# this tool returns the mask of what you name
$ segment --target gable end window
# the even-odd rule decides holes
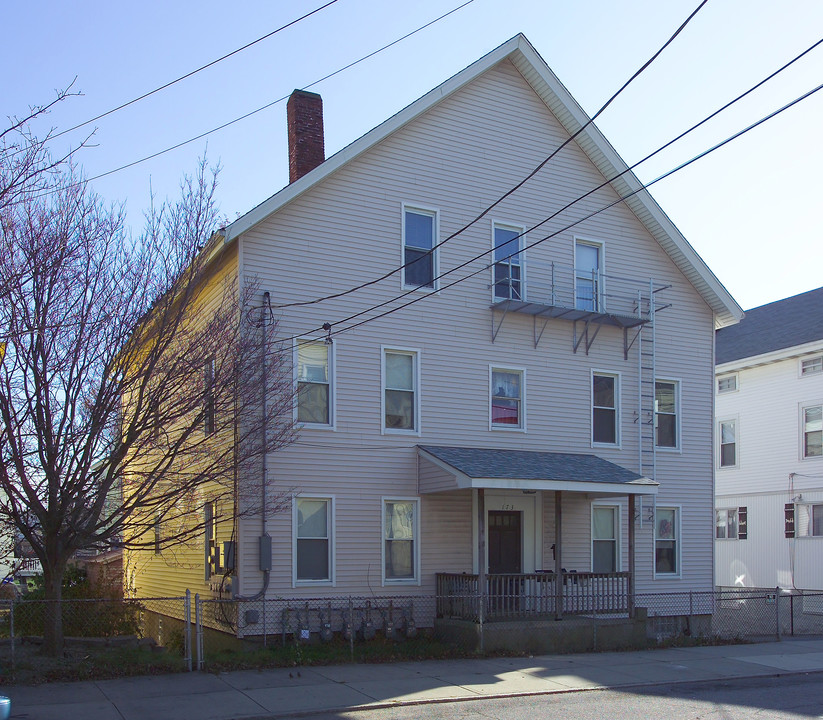
[[[595,243],[577,240],[575,244],[575,307],[580,310],[599,312],[602,310],[602,245]]]
[[[297,340],[297,421],[308,425],[329,426],[333,424],[332,352],[333,346],[322,340]]]
[[[383,432],[404,432],[415,433],[419,431],[419,394],[418,390],[419,374],[419,356],[417,351],[405,350],[383,349]]]
[[[494,224],[493,229],[494,255],[493,278],[495,300],[507,299],[518,300],[523,300],[521,250],[522,244],[521,229]]]
[[[403,276],[404,286],[411,287],[436,289],[437,261],[436,240],[437,228],[437,213],[432,211],[404,208],[403,215],[403,261],[404,265]]]
[[[801,360],[801,376],[805,377],[806,376],[814,375],[823,373],[823,355],[807,359]]]
[[[657,447],[675,449],[679,447],[678,419],[679,415],[679,390],[678,383],[673,381],[663,381],[657,380],[655,384],[655,439]]]
[[[607,444],[616,445],[618,441],[618,407],[619,385],[618,376],[594,373],[592,377],[592,442],[596,444]]]
[[[525,371],[521,369],[510,369],[495,367],[490,367],[491,380],[490,401],[490,423],[492,429],[525,429],[524,404],[524,379]]]

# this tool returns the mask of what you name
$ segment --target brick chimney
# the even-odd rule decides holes
[[[295,181],[325,161],[322,99],[321,95],[301,90],[294,90],[287,103],[287,113],[290,183]]]

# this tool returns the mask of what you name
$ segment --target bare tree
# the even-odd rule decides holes
[[[0,281],[7,290],[0,311],[0,331],[7,346],[0,370],[0,512],[10,518],[42,562],[47,600],[58,602],[66,563],[78,549],[104,546],[114,541],[140,548],[155,545],[157,523],[164,524],[163,544],[184,544],[203,532],[203,502],[224,498],[226,505],[259,511],[245,491],[259,485],[264,455],[292,440],[291,355],[278,347],[276,325],[253,282],[240,290],[232,253],[213,230],[218,220],[214,202],[216,175],[203,160],[195,176],[183,180],[181,200],[150,209],[144,234],[133,239],[125,228],[122,208],[104,206],[71,167],[58,172],[50,194],[24,194],[3,209]],[[45,633],[45,650],[54,653],[62,649],[61,613],[52,611]]]

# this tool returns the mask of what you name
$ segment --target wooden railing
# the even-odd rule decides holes
[[[630,607],[629,572],[604,573],[548,572],[520,574],[491,574],[486,576],[486,587],[484,595],[484,620],[496,620],[543,616],[561,617],[567,614],[608,614],[627,613]],[[437,611],[439,617],[451,617],[475,621],[479,619],[480,597],[477,574],[438,573],[436,577]]]

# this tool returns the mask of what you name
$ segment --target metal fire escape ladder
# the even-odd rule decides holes
[[[652,280],[650,281],[647,301],[648,305],[648,322],[641,325],[636,341],[638,348],[638,407],[636,420],[638,425],[639,472],[643,476],[656,481],[656,402],[655,319],[656,310],[655,301],[655,288]],[[641,506],[640,518],[641,528],[646,511]]]

